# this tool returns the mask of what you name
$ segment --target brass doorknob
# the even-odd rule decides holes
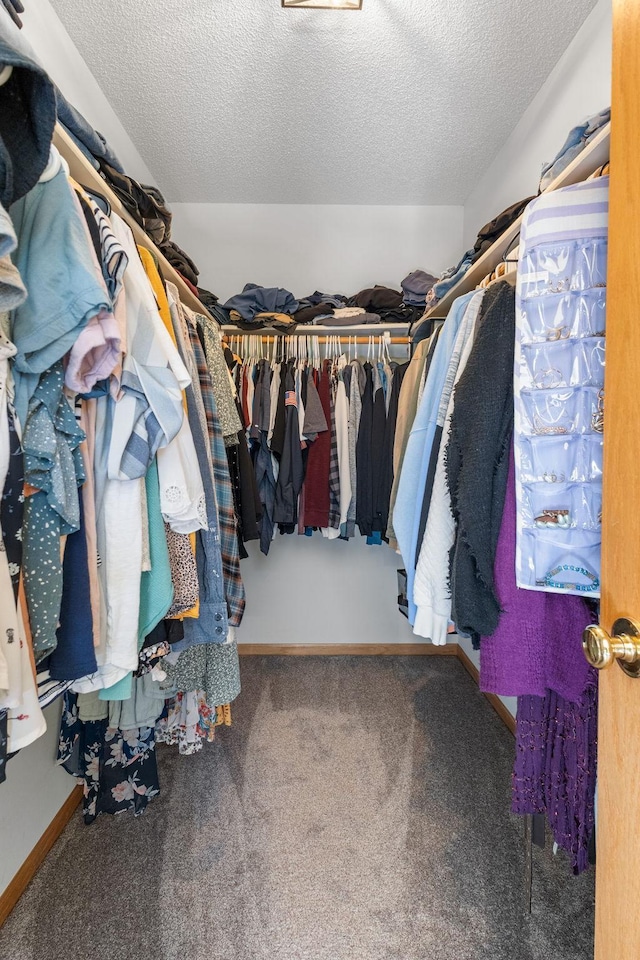
[[[634,678],[640,677],[640,624],[633,620],[626,618],[619,618],[614,623],[611,637],[600,625],[590,625],[584,630],[582,644],[585,657],[591,665],[599,669],[607,668],[616,660],[625,673]]]

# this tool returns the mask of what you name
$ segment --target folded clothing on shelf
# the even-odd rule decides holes
[[[251,283],[247,283],[242,292],[230,298],[224,305],[226,309],[236,311],[244,321],[253,321],[257,314],[268,312],[292,315],[298,308],[299,304],[292,293],[282,288],[265,287]]]
[[[540,183],[540,192],[544,191],[549,185],[584,149],[589,142],[604,125],[610,121],[611,115],[610,108],[606,108],[577,124],[569,133],[565,142],[554,159],[543,167]]]
[[[100,159],[105,161],[120,174],[124,174],[124,170],[117,156],[102,134],[95,130],[80,112],[68,102],[60,90],[56,88],[56,100],[58,120],[97,170]]]
[[[513,204],[504,210],[479,230],[475,245],[472,260],[473,264],[485,252],[524,211],[528,205],[536,197],[530,196]]]
[[[426,302],[426,298],[429,291],[437,281],[437,278],[422,270],[416,270],[411,273],[402,281],[403,297],[403,303],[413,306],[424,306]]]

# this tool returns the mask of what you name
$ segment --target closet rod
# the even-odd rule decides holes
[[[337,342],[348,344],[353,343],[369,345],[369,337],[349,336],[345,335],[337,336],[318,336],[312,337],[317,343]],[[227,343],[232,339],[245,336],[250,337],[258,337],[264,342],[270,344],[275,341],[284,340],[289,334],[275,335],[245,334],[243,332],[232,334],[225,333],[222,338],[223,342]],[[385,343],[406,345],[411,342],[409,337],[392,337],[387,339]],[[372,334],[373,339],[377,339],[382,335],[378,334]]]
[[[90,163],[60,125],[56,124],[53,140],[54,144],[69,166],[71,176],[82,186],[90,188],[103,195],[118,215],[128,224],[132,231],[137,244],[149,250],[158,261],[163,278],[175,284],[179,291],[181,301],[193,310],[208,317],[218,324],[198,298],[193,293],[180,275],[156,246],[140,225],[129,213],[107,182]]]

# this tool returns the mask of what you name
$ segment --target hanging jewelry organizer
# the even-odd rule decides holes
[[[540,197],[528,206],[522,232],[516,289],[515,410],[515,454],[518,508],[516,572],[519,587],[595,597],[600,595],[600,561],[602,490],[602,437],[604,421],[604,380],[608,177],[561,189],[550,197]],[[561,210],[566,214],[561,234],[557,229]]]

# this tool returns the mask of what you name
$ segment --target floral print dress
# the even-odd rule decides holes
[[[149,801],[160,793],[155,750],[155,727],[142,727],[125,730],[109,727],[107,718],[88,721],[80,720],[76,693],[66,691],[64,698],[58,756],[58,761],[68,772],[82,780],[84,784],[83,812],[86,825],[93,822],[100,813],[114,814],[130,810],[136,815],[143,813]]]

